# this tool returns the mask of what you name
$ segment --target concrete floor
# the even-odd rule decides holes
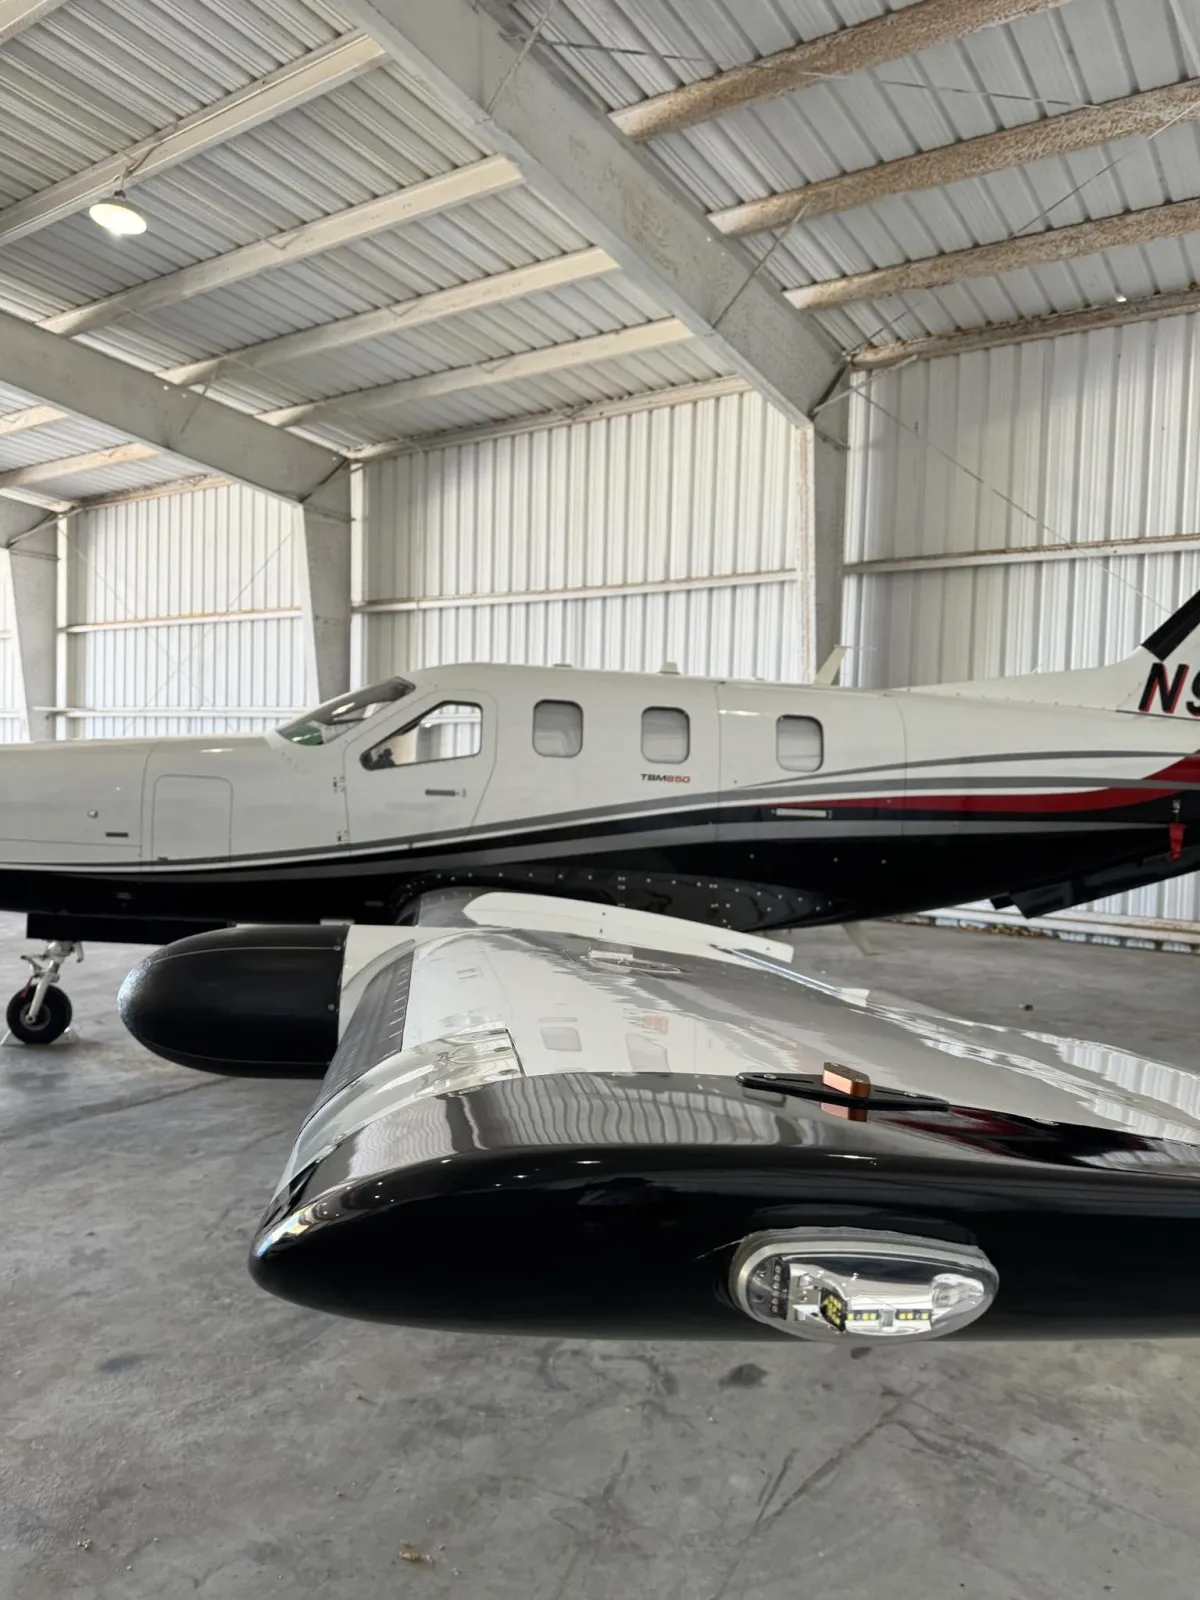
[[[430,1334],[338,1323],[264,1297],[245,1273],[246,1246],[314,1086],[210,1079],[154,1061],[123,1034],[115,1014],[116,982],[140,952],[96,946],[67,977],[82,1036],[46,1052],[0,1051],[0,1329],[0,1595],[13,1600],[253,1600],[276,1595],[372,1600],[410,1595],[540,1600],[792,1600],[796,1596],[1094,1600],[1105,1595],[1194,1600],[1200,1568],[1200,1343],[919,1347],[900,1354],[793,1347],[557,1343]],[[986,1019],[1107,1037],[1189,1066],[1195,1061],[1195,959],[915,927],[873,926],[877,954],[865,959],[837,932],[798,938],[804,964]],[[0,943],[16,988],[19,924],[0,918]]]

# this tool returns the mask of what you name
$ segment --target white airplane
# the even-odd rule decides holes
[[[1200,1334],[1200,1279],[1193,1248],[1200,1217],[1200,1075],[1097,1044],[972,1023],[790,970],[790,947],[753,935],[622,909],[532,895],[469,891],[423,903],[412,927],[247,927],[194,936],[150,955],[122,986],[121,1015],[137,1039],[167,1059],[223,1073],[327,1074],[252,1244],[251,1271],[260,1285],[288,1300],[336,1314],[402,1324],[557,1337],[798,1338],[867,1346],[965,1334],[986,1339]]]
[[[454,886],[546,892],[750,930],[911,913],[984,897],[1035,915],[1200,867],[1200,760],[1196,755],[1200,684],[1189,654],[1200,613],[1198,594],[1121,663],[1097,669],[887,691],[481,664],[437,667],[341,696],[266,735],[50,743],[7,747],[0,801],[0,908],[28,913],[28,933],[52,943],[8,1008],[8,1027],[30,1044],[56,1038],[70,1019],[69,1001],[56,984],[63,961],[85,937],[151,943],[239,921],[402,923],[429,890]]]

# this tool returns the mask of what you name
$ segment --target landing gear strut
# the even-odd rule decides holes
[[[25,954],[21,958],[30,964],[32,971],[28,983],[11,998],[6,1011],[7,1027],[15,1038],[28,1045],[46,1045],[59,1038],[71,1023],[73,1012],[70,1000],[58,985],[62,965],[73,955],[81,962],[84,954],[82,944],[74,941],[56,940],[50,942],[40,957]]]

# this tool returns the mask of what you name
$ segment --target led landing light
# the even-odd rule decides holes
[[[998,1287],[998,1274],[986,1256],[976,1248],[897,1233],[849,1229],[810,1229],[755,1234],[743,1242],[731,1266],[731,1290],[737,1307],[756,1320],[802,1339],[855,1342],[939,1337],[967,1326],[990,1307]]]

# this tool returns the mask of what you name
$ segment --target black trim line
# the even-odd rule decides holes
[[[1200,591],[1199,590],[1143,642],[1142,648],[1159,660],[1164,661],[1177,650],[1200,624]]]

